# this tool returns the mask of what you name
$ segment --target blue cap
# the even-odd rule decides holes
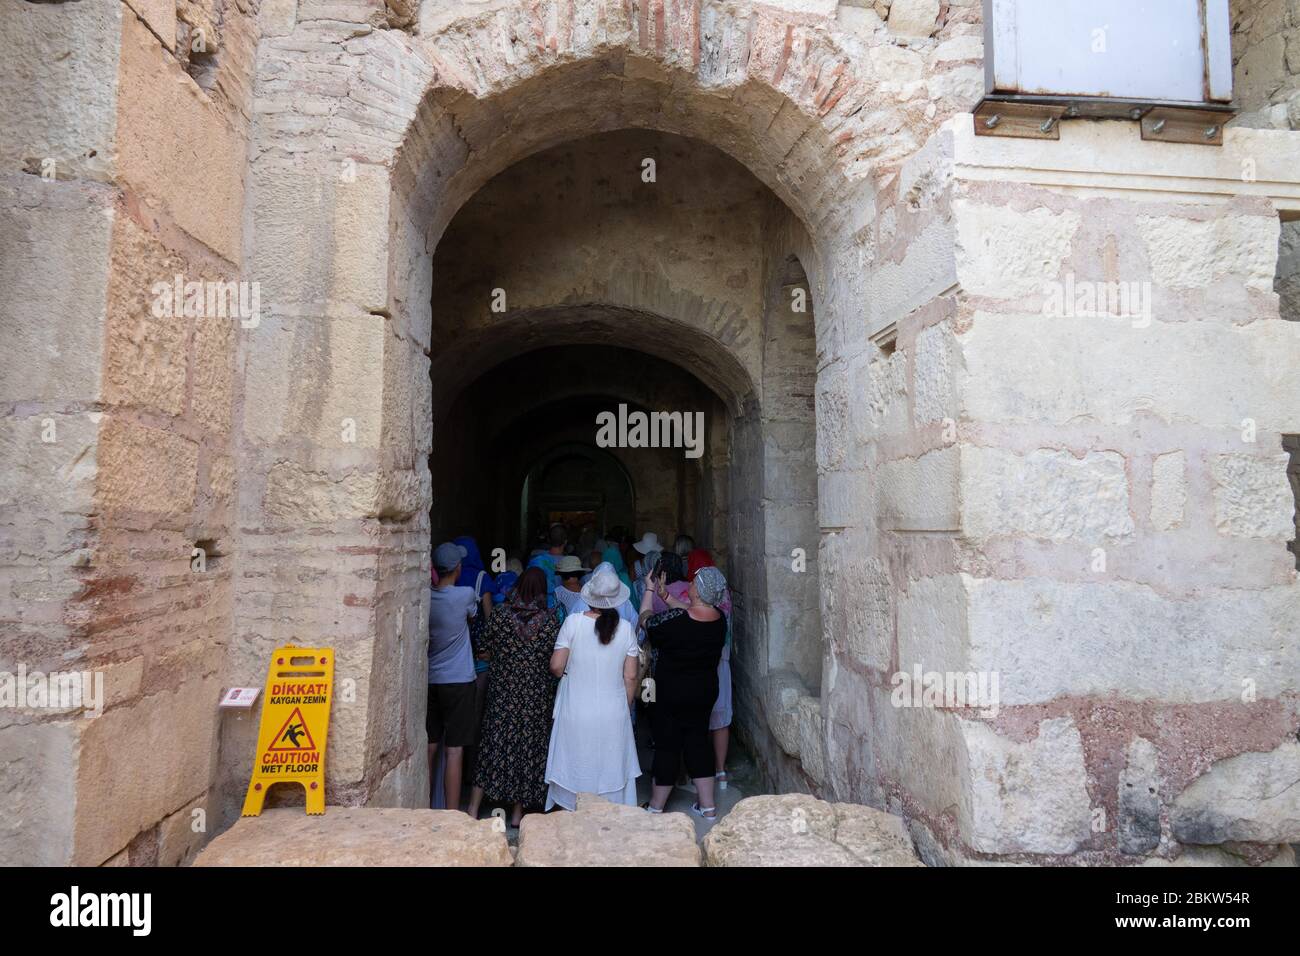
[[[433,556],[433,564],[440,574],[454,569],[468,554],[467,548],[451,542],[444,542],[435,549]]]

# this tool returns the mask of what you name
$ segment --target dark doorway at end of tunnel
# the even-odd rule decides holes
[[[555,446],[533,465],[525,477],[521,498],[521,517],[522,539],[515,543],[523,550],[541,537],[552,524],[559,523],[578,530],[590,529],[600,536],[613,527],[632,528],[636,517],[635,492],[631,476],[613,454],[589,444],[567,442]]]
[[[690,372],[670,362],[635,350],[612,346],[558,345],[515,356],[486,371],[462,390],[441,415],[435,411],[431,527],[435,541],[466,531],[475,535],[485,556],[496,548],[526,556],[552,522],[561,522],[578,531],[590,527],[600,537],[614,528],[652,530],[669,541],[680,531],[713,548],[724,548],[729,411],[720,397]],[[601,447],[598,423],[601,413],[616,413],[622,404],[630,411],[702,413],[707,453],[692,459],[683,447]]]

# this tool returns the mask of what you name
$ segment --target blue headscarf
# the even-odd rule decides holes
[[[461,563],[461,572],[456,582],[457,586],[474,588],[480,571],[487,572],[475,540],[469,536],[463,536],[454,539],[454,543],[464,548],[467,552]],[[481,594],[496,595],[497,586],[491,574],[485,572],[481,589]]]
[[[514,587],[518,580],[519,576],[515,572],[507,570],[497,577],[495,583],[497,589],[493,599],[495,603],[504,603],[507,593]]]
[[[602,554],[603,561],[610,562],[622,583],[631,588],[632,584],[625,564],[622,555],[617,546],[611,544]]]

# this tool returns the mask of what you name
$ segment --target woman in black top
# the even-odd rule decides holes
[[[658,651],[651,722],[655,748],[652,770],[652,797],[646,807],[650,812],[661,813],[675,784],[680,761],[684,756],[687,772],[695,784],[699,798],[691,810],[707,819],[716,819],[714,760],[709,734],[709,718],[719,690],[717,670],[726,637],[727,621],[715,605],[726,595],[726,581],[716,566],[699,569],[689,587],[689,605],[682,605],[668,595],[664,578],[648,577],[640,616],[650,644]],[[657,593],[671,608],[659,614],[652,614],[652,600]]]

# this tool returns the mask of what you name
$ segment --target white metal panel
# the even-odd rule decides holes
[[[1233,72],[1231,46],[1231,24],[1229,10],[1229,0],[1206,0],[1206,29],[1209,100],[1227,103],[1232,99]]]
[[[1228,0],[1185,0],[985,0],[987,91],[1031,95],[1091,96],[1153,101],[1204,103],[1208,95],[1224,103],[1231,98],[1231,63]]]

